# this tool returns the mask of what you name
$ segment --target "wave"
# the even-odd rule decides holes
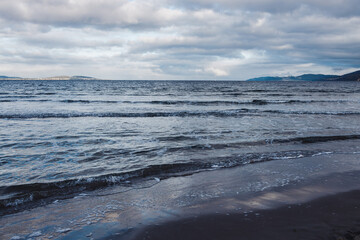
[[[43,95],[47,95],[45,96],[50,95],[56,95],[59,93],[53,92],[37,92],[39,93],[34,93],[35,96],[40,95],[40,96]]]
[[[360,139],[360,134],[354,134],[350,135],[340,135],[320,136],[315,136],[299,137],[284,139],[276,139],[272,140],[272,142],[277,143],[283,143],[296,142],[300,142],[304,144],[322,142],[334,141],[347,140],[353,140]]]
[[[172,153],[186,151],[194,151],[198,150],[202,151],[213,150],[220,150],[232,148],[241,148],[245,146],[260,146],[272,144],[295,143],[305,144],[326,142],[333,141],[356,140],[360,139],[360,135],[355,134],[353,135],[342,135],[320,136],[294,137],[294,138],[263,139],[258,141],[243,141],[239,142],[219,143],[200,144],[196,144],[178,147],[170,147],[165,149],[157,148],[150,149],[145,151],[131,152],[122,152],[122,154],[127,155],[141,155],[155,153],[162,150],[162,154],[168,153]],[[155,140],[162,141],[175,141],[177,142],[182,141],[193,140],[193,138],[185,136],[179,135],[180,136],[160,137]],[[116,155],[120,154],[116,151]]]
[[[180,135],[176,135],[164,137],[158,137],[154,139],[155,141],[168,143],[173,142],[183,142],[182,146],[177,146],[167,147],[157,146],[149,148],[134,150],[136,149],[128,149],[108,148],[86,154],[86,156],[76,161],[79,163],[84,163],[98,161],[104,157],[119,158],[124,158],[137,156],[143,158],[153,158],[159,156],[176,154],[177,153],[201,152],[218,150],[241,149],[245,147],[255,147],[276,144],[307,144],[333,141],[360,140],[360,135],[354,134],[352,135],[335,135],[315,136],[311,136],[283,138],[272,138],[253,141],[220,142],[213,142],[201,144],[196,143],[198,139],[194,136]],[[89,141],[83,140],[76,136],[59,136],[54,139],[60,140],[75,139],[79,139],[77,143],[76,141],[72,144],[80,144],[84,146],[88,144],[92,145],[102,143],[109,141],[104,139],[99,139],[95,141]],[[25,146],[22,144],[14,143],[0,146],[0,149],[10,147],[14,149]],[[0,157],[0,166],[8,164],[5,158],[3,162]],[[50,142],[44,142],[40,145],[46,146],[50,144]],[[64,146],[61,142],[57,145]],[[36,144],[37,147],[40,144]]]
[[[0,114],[0,119],[22,119],[39,118],[43,119],[44,118],[68,118],[91,117],[109,117],[128,118],[147,117],[145,118],[154,117],[173,117],[208,116],[224,116],[237,114],[241,112],[248,112],[245,110],[240,110],[235,112],[233,111],[226,112],[226,111],[201,112],[182,111],[176,112],[153,112],[131,113],[105,112],[106,113],[40,113],[18,114]]]
[[[13,99],[16,98],[23,99],[34,98],[37,96],[33,95],[2,95],[1,97],[0,95],[0,99],[5,99],[9,98]]]
[[[188,111],[166,112],[151,112],[129,113],[108,112],[102,113],[40,113],[18,114],[0,114],[0,119],[23,119],[38,118],[42,119],[47,118],[68,118],[91,117],[107,117],[130,118],[134,118],[141,117],[145,118],[158,117],[183,117],[206,116],[216,116],[220,117],[231,116],[236,116],[240,114],[249,112],[249,109],[238,109],[240,110],[218,111],[211,111],[207,112],[195,111]]]
[[[216,144],[211,144],[212,149],[213,148],[220,149],[223,147],[221,146],[228,147],[232,147],[245,146],[243,145],[250,146],[279,143],[294,143],[299,142],[304,144],[311,143],[326,142],[331,141],[352,140],[360,139],[360,134],[352,134],[350,135],[336,135],[314,136],[306,136],[302,137],[286,138],[281,138],[265,139],[258,141],[241,142]],[[187,146],[187,148],[197,148],[206,149],[205,145],[196,145],[192,146]]]
[[[208,116],[221,117],[234,117],[257,114],[274,114],[297,115],[360,115],[360,112],[348,111],[298,111],[268,110],[252,109],[243,108],[239,109],[232,109],[220,111],[186,111],[164,112],[138,112],[122,113],[118,112],[88,113],[35,113],[13,114],[0,114],[0,119],[28,119],[35,118],[39,119],[56,118],[69,118],[92,117],[96,117],[103,118],[101,117],[116,118],[141,118],[164,117],[204,117]]]
[[[297,151],[266,152],[258,153],[250,153],[239,155],[238,154],[221,157],[207,158],[204,160],[199,159],[192,162],[187,162],[170,164],[152,165],[132,170],[104,175],[91,176],[60,181],[13,185],[15,186],[0,186],[0,216],[6,214],[16,211],[28,208],[28,204],[40,204],[52,201],[56,199],[68,198],[85,191],[90,191],[114,185],[124,185],[128,186],[139,181],[150,181],[155,178],[163,179],[171,177],[182,176],[192,174],[197,172],[238,166],[275,160],[296,159],[306,157],[316,156],[324,154],[329,154],[329,152],[309,151],[301,150]],[[168,148],[166,152],[175,152],[184,150],[188,151],[198,149],[202,151],[223,149],[230,148],[238,148],[244,146],[249,146],[275,144],[292,143],[308,144],[332,141],[355,140],[360,140],[360,134],[354,134],[352,135],[309,136],[279,139],[264,139],[260,141],[250,142],[239,142],[223,144],[223,143],[207,145],[200,144],[181,147]],[[149,154],[140,151],[134,154]],[[181,136],[180,140],[188,140]],[[174,139],[180,139],[176,136],[173,136]]]
[[[265,139],[257,141],[249,141],[235,142],[225,143],[203,144],[198,144],[185,146],[181,147],[177,147],[167,148],[165,152],[173,152],[194,150],[198,149],[202,151],[209,150],[221,150],[229,148],[240,148],[246,146],[258,146],[271,144],[296,143],[306,144],[315,143],[334,141],[356,140],[360,139],[360,134],[355,134],[351,135],[341,135],[319,136],[308,136],[302,137],[270,139]],[[170,138],[169,136],[170,140],[175,139],[180,139],[183,141],[190,139],[183,136],[174,136]],[[155,152],[161,150],[159,149],[148,150],[147,153],[154,151]],[[161,141],[164,138],[158,138],[157,140]],[[164,140],[168,141],[168,137]]]
[[[122,101],[118,101],[102,100],[73,100],[69,99],[67,100],[62,100],[59,102],[68,103],[119,103]]]
[[[317,111],[292,111],[274,110],[264,110],[261,112],[268,113],[284,114],[295,115],[360,115],[360,112],[348,111],[327,111],[323,112]]]
[[[222,168],[228,168],[243,165],[275,160],[295,159],[300,158],[318,155],[323,153],[312,151],[286,151],[284,152],[258,153],[254,153],[209,159],[205,162],[201,161],[194,162],[156,165],[151,165],[144,168],[126,172],[115,173],[98,176],[92,176],[55,182],[41,183],[23,184],[11,186],[4,186],[0,187],[0,193],[2,197],[0,200],[0,216],[37,206],[39,204],[45,204],[60,199],[70,198],[85,191],[90,191],[114,185],[122,185],[130,187],[138,181],[150,181],[156,178],[162,179],[179,176],[184,176],[198,172],[212,170]]]
[[[184,105],[207,106],[230,105],[259,105],[282,104],[300,104],[323,103],[337,103],[352,102],[354,101],[342,100],[273,100],[257,99],[246,101],[225,101],[221,100],[207,101],[188,100],[184,101],[180,100],[167,100],[145,101],[127,101],[105,100],[94,100],[78,99],[74,99],[58,100],[58,101],[50,99],[30,99],[25,101],[34,102],[50,102],[73,103],[78,103],[89,104],[94,103],[115,104],[119,103],[134,104],[143,104],[166,105]],[[19,100],[6,99],[1,101],[7,102],[17,101]]]
[[[345,100],[332,101],[330,100],[271,100],[257,99],[253,99],[255,100],[243,101],[190,101],[180,101],[176,100],[160,101],[152,101],[148,102],[144,101],[140,102],[132,102],[135,103],[147,103],[152,104],[173,105],[201,105],[205,106],[212,105],[253,105],[251,104],[257,105],[278,104],[289,104],[310,103],[323,103],[330,102],[328,103],[341,102],[345,102]]]

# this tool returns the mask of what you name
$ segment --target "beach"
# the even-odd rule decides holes
[[[360,239],[360,207],[359,203],[360,195],[360,190],[343,193],[334,194],[303,203],[286,205],[278,208],[267,210],[262,210],[245,214],[233,213],[229,214],[224,212],[216,214],[204,215],[192,218],[187,218],[158,225],[154,225],[144,228],[125,239],[255,239],[332,239],[336,240],[355,239]],[[123,239],[112,236],[105,239]]]
[[[57,201],[44,206],[5,216],[0,219],[0,239],[19,239],[34,236],[38,239],[167,239],[228,239],[334,239],[359,230],[360,217],[359,210],[360,168],[357,155],[339,154],[328,156],[324,155],[306,158],[297,161],[287,160],[266,162],[227,169],[221,169],[165,179],[149,179],[146,184],[142,183],[137,187],[126,188],[117,186],[84,194],[80,194],[74,198]]]

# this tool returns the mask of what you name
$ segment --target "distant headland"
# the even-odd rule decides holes
[[[313,74],[306,74],[298,76],[289,76],[285,77],[271,76],[262,77],[249,79],[246,81],[360,81],[360,70],[354,72],[342,75],[333,75]]]
[[[86,76],[58,76],[39,78],[28,78],[16,77],[0,76],[0,80],[103,80],[97,78]]]

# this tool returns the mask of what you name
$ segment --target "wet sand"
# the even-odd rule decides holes
[[[175,221],[171,221],[158,225],[152,225],[127,234],[126,239],[180,239],[197,239],[245,239],[249,240],[270,239],[344,239],[360,239],[360,190],[348,192],[324,197],[301,204],[289,205],[274,209],[248,212],[250,213],[236,213],[228,214],[224,212],[216,214],[212,214],[189,218],[180,219]],[[125,235],[121,237],[111,236],[105,239],[124,239]]]

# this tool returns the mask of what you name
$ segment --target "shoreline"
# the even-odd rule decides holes
[[[232,226],[231,222],[245,224],[247,218],[252,217],[259,224],[263,224],[267,218],[262,218],[266,211],[274,211],[273,215],[277,215],[277,209],[287,208],[296,209],[298,204],[304,206],[315,199],[324,198],[335,196],[344,199],[344,205],[352,203],[354,198],[360,201],[360,167],[358,163],[359,154],[335,154],[301,158],[295,161],[291,160],[272,161],[225,169],[197,173],[189,176],[175,177],[158,181],[154,179],[143,186],[128,188],[117,186],[97,191],[84,193],[70,199],[55,201],[48,205],[1,217],[0,222],[0,239],[10,239],[17,236],[21,239],[26,239],[38,234],[38,239],[88,239],[92,238],[97,239],[141,239],[145,230],[154,234],[165,231],[161,227],[167,228],[170,234],[176,234],[178,224],[185,226],[183,233],[195,233],[191,227],[217,230],[210,225],[224,220],[224,229]],[[352,212],[342,211],[351,219],[360,216],[360,212]],[[349,222],[341,230],[353,227]],[[239,233],[235,233],[227,239],[233,239]],[[354,190],[358,192],[345,195]],[[255,232],[263,230],[254,228]],[[301,220],[301,216],[294,217]],[[278,220],[279,223],[287,221]],[[265,219],[262,223],[259,219]],[[225,220],[230,217],[229,221]]]
[[[249,240],[270,239],[282,239],[286,240],[293,239],[324,239],[345,240],[360,239],[360,190],[355,190],[349,192],[334,194],[299,204],[286,205],[275,209],[268,209],[257,211],[251,211],[247,213],[228,213],[224,212],[216,214],[210,214],[170,221],[161,224],[151,225],[144,227],[128,233],[120,237],[113,235],[102,239],[104,240],[117,239],[137,240],[138,239],[195,239],[245,239]]]

